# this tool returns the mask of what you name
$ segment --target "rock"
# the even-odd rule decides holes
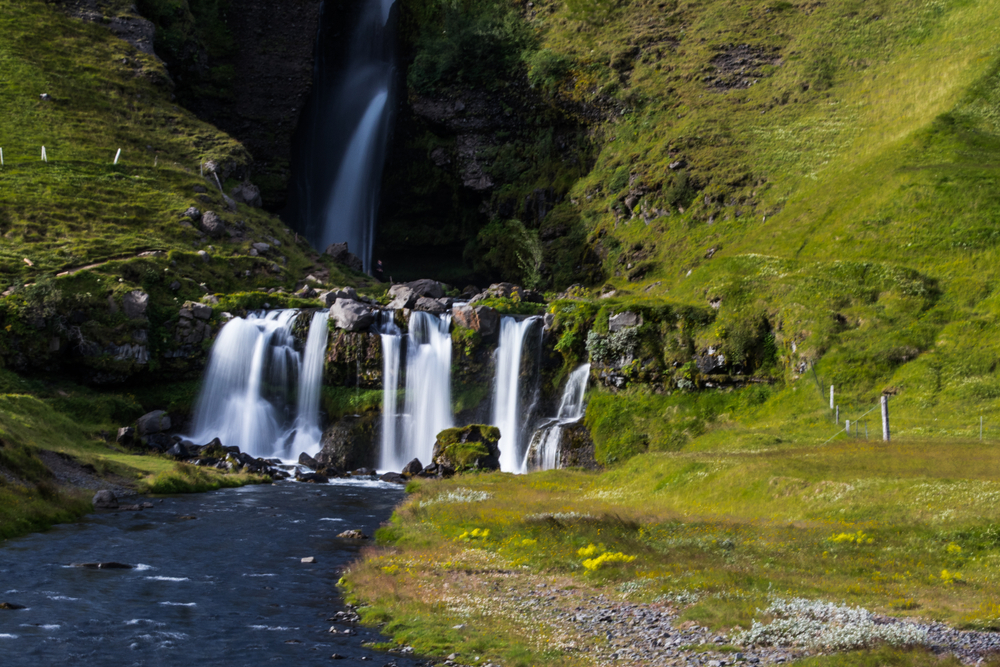
[[[609,332],[616,332],[626,328],[638,326],[643,323],[643,319],[641,315],[631,311],[626,311],[613,315],[609,320]]]
[[[422,311],[434,314],[441,314],[447,312],[448,308],[443,304],[439,300],[425,297],[419,297],[413,307],[415,310]]]
[[[315,557],[305,557],[301,559],[301,563],[310,564],[316,563],[317,561]]]
[[[123,427],[118,429],[116,440],[118,444],[124,447],[130,447],[134,445],[136,432],[134,427]]]
[[[191,454],[183,443],[175,443],[171,448],[167,450],[166,455],[178,459],[186,459],[191,458]]]
[[[54,101],[54,99],[50,94],[46,93],[43,93],[39,95],[40,99],[40,100],[46,102],[50,102]]]
[[[370,469],[366,467],[362,467],[354,470],[350,473],[353,476],[372,476],[377,472],[373,469]]]
[[[178,517],[178,519],[183,521],[192,520],[196,520],[197,518],[196,516],[192,515],[183,515]]]
[[[376,465],[375,454],[371,444],[375,436],[376,420],[371,417],[362,417],[346,416],[328,426],[321,439],[322,448],[316,457],[317,464],[324,468],[332,468],[339,471],[351,470],[361,467],[368,467]]]
[[[202,214],[200,210],[192,206],[187,209],[182,215],[181,217],[187,218],[196,223],[201,220]]]
[[[171,425],[170,419],[166,412],[162,410],[157,410],[146,414],[139,418],[136,423],[136,430],[140,436],[145,436],[162,432],[170,429]]]
[[[163,433],[154,433],[144,438],[145,445],[151,449],[161,452],[165,452],[174,444],[170,437]]]
[[[92,502],[95,509],[117,509],[119,505],[118,501],[114,493],[109,490],[99,490],[94,496]]]
[[[146,311],[149,301],[149,295],[143,291],[139,290],[135,290],[128,293],[124,296],[122,301],[124,313],[129,319],[134,320],[144,319],[146,315]]]
[[[207,188],[205,186],[201,185],[195,185],[192,189],[195,193],[204,194],[208,192]]]
[[[500,317],[494,309],[484,306],[475,307],[466,305],[454,307],[452,313],[455,323],[462,327],[475,330],[484,338],[490,338],[498,332],[500,323]]]
[[[338,299],[330,309],[329,316],[336,328],[352,332],[367,330],[376,319],[372,309],[358,302],[345,299]]]
[[[474,285],[467,285],[463,290],[461,294],[461,299],[471,299],[479,293],[479,288]]]
[[[206,263],[210,262],[211,258],[208,253],[204,250],[200,250],[196,253],[202,261]]]
[[[27,608],[25,606],[7,602],[2,602],[0,605],[0,610],[22,610]]]
[[[421,472],[424,467],[418,458],[415,458],[411,461],[402,469],[401,474],[404,475],[415,475]]]
[[[200,222],[199,227],[204,233],[213,238],[219,238],[226,234],[226,227],[221,218],[214,211],[207,211],[203,213]]]
[[[245,182],[231,189],[230,197],[237,202],[246,204],[252,207],[262,207],[262,198],[258,187],[249,182]]]
[[[511,283],[503,282],[490,285],[490,286],[486,291],[487,296],[491,298],[510,298],[515,291],[521,294],[521,288]]]
[[[335,243],[330,245],[325,249],[324,253],[330,256],[336,262],[354,270],[359,272],[363,271],[363,263],[361,259],[355,255],[349,252],[347,242]]]
[[[352,529],[341,532],[336,536],[339,538],[350,539],[363,540],[369,538],[360,530],[356,529]]]
[[[294,293],[296,297],[304,299],[310,299],[316,296],[315,290],[309,285],[305,285],[299,290]]]
[[[300,454],[298,460],[298,464],[305,466],[313,470],[320,466],[319,465],[316,459],[304,452]]]
[[[402,284],[402,287],[408,288],[420,296],[435,299],[441,298],[445,296],[444,290],[440,282],[428,279],[418,280]],[[390,288],[390,294],[393,292]]]
[[[329,482],[329,478],[319,472],[303,473],[297,471],[295,477],[296,480],[303,483],[310,483],[325,484]]]
[[[271,246],[269,244],[261,242],[256,243],[252,243],[251,246],[254,251],[261,255],[267,253],[271,250]]]
[[[404,485],[407,483],[407,479],[403,476],[398,473],[392,472],[388,472],[379,477],[379,480],[384,482],[393,483]]]
[[[71,566],[88,569],[134,569],[134,566],[116,562],[100,562],[98,563],[73,563]]]
[[[499,460],[500,452],[498,444],[500,437],[500,430],[494,426],[475,424],[466,426],[447,429],[438,434],[433,451],[433,461],[439,465],[448,467],[458,471],[475,469],[488,470],[500,470]]]
[[[329,657],[334,660],[345,659],[345,656],[335,653],[334,653]]]
[[[181,283],[180,282],[175,280],[175,281],[171,282],[169,286],[169,289],[174,292],[178,291],[181,287]]]
[[[387,307],[394,310],[408,309],[412,309],[417,302],[421,298],[418,293],[404,285],[395,285],[389,289],[389,295],[394,297]]]

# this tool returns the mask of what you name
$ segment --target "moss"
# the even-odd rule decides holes
[[[476,467],[476,461],[491,458],[491,450],[495,451],[500,438],[500,430],[494,426],[476,424],[466,426],[447,429],[438,434],[434,449],[435,455],[435,460],[447,460],[452,464],[456,471],[470,470]]]

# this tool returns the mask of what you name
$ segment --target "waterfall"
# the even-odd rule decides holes
[[[522,354],[527,333],[539,322],[540,318],[534,317],[519,321],[512,317],[504,317],[501,321],[500,341],[496,354],[496,369],[493,404],[493,425],[499,427],[501,436],[499,442],[501,471],[518,473],[524,472],[523,464],[524,454],[522,447],[522,429],[527,426],[528,420],[522,405]]]
[[[196,404],[193,431],[189,439],[202,445],[217,437],[227,446],[234,445],[254,456],[294,456],[297,451],[317,452],[320,443],[319,410],[320,390],[327,337],[327,312],[321,311],[313,315],[304,357],[295,348],[291,328],[299,311],[280,310],[266,313],[252,313],[245,318],[235,318],[224,326],[213,345],[203,387]]]
[[[319,418],[320,396],[328,337],[328,311],[321,310],[313,314],[299,376],[298,403],[298,412],[295,424],[294,438],[289,449],[282,453],[284,458],[293,458],[297,452],[305,452],[314,456],[321,448],[322,431]]]
[[[382,470],[390,467],[389,461],[396,462],[397,440],[398,406],[399,400],[400,353],[402,345],[402,336],[399,328],[394,322],[395,310],[380,311],[377,326],[381,338],[383,361],[383,377],[382,423],[379,460]]]
[[[402,433],[394,436],[392,441],[388,440],[384,430],[380,466],[384,469],[399,470],[415,457],[426,465],[430,462],[437,433],[453,425],[451,406],[451,365],[452,345],[450,333],[451,315],[435,316],[425,312],[413,311],[410,317],[406,356],[404,412],[402,416]],[[384,395],[384,403],[390,403],[394,400]],[[398,383],[398,364],[394,376]]]
[[[380,183],[389,131],[394,70],[394,36],[390,14],[395,0],[363,0],[351,39],[345,40],[343,34],[344,8],[325,2],[321,29],[318,37],[314,95],[303,115],[297,140],[295,188],[291,193],[290,216],[315,247],[322,249],[335,242],[347,242],[349,250],[361,258],[366,272],[370,269]]]
[[[559,467],[560,446],[563,427],[578,421],[583,417],[584,411],[583,403],[591,365],[585,364],[572,372],[567,380],[562,396],[557,416],[541,425],[534,435],[525,457],[522,470],[547,470]]]

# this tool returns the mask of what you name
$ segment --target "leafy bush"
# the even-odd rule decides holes
[[[541,280],[541,269],[543,258],[543,249],[536,230],[528,230],[519,220],[493,221],[482,229],[474,242],[466,248],[465,259],[479,272],[515,280],[530,289],[537,288]]]
[[[566,77],[572,65],[572,60],[565,56],[547,49],[541,49],[534,51],[529,51],[524,58],[528,69],[528,78],[531,85],[552,94],[556,91],[559,85]]]

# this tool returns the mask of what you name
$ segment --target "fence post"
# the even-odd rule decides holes
[[[839,405],[837,405],[835,409],[835,422],[838,426],[839,424]]]
[[[835,407],[834,389],[834,385],[830,385],[830,408],[832,411]]]
[[[851,423],[849,419],[845,419],[845,429],[848,436],[850,435],[850,433]]]
[[[980,419],[980,436],[979,438],[981,442],[983,439],[983,416],[981,416]]]
[[[47,155],[45,146],[43,145],[41,148],[41,160],[47,163]]]
[[[3,152],[1,147],[0,150],[0,166],[2,166],[4,165],[3,156]]]
[[[883,429],[883,441],[890,442],[890,430],[888,406],[888,396],[882,394],[881,399],[881,410]]]
[[[865,422],[865,436],[866,442],[869,438],[868,433],[868,429],[867,420]]]
[[[113,164],[116,165],[118,164],[118,161],[121,154],[121,148],[119,148],[116,153]]]

